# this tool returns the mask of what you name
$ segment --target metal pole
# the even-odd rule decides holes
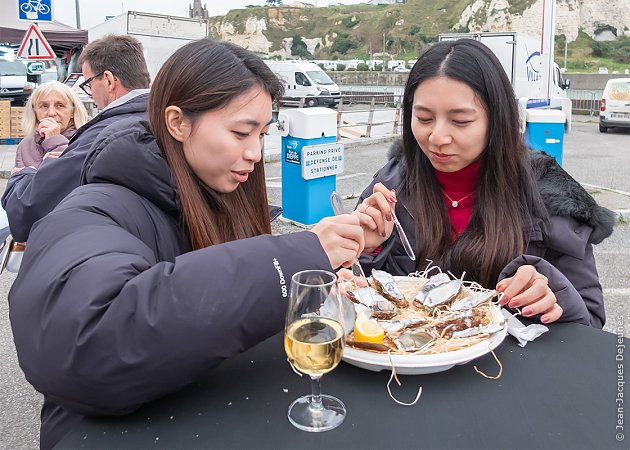
[[[567,67],[567,61],[568,43],[568,38],[566,34],[565,33],[565,37],[564,56],[564,68],[566,71]]]
[[[382,61],[383,61],[382,66],[382,70],[384,73],[385,69],[385,61],[386,63],[385,56],[385,52],[386,38],[386,34],[387,33],[383,32],[383,44]]]
[[[76,23],[76,28],[79,29],[81,28],[80,13],[79,0],[75,0],[75,5]]]

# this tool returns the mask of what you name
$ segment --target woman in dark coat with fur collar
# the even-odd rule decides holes
[[[420,58],[410,73],[403,100],[404,116],[402,141],[394,145],[389,163],[376,174],[373,182],[364,192],[358,207],[366,234],[366,254],[361,260],[366,268],[380,268],[398,276],[426,268],[430,261],[457,276],[463,276],[504,293],[500,304],[521,309],[523,315],[548,323],[558,320],[577,322],[602,328],[605,318],[602,292],[591,247],[612,234],[614,213],[602,207],[549,156],[526,149],[519,130],[518,113],[511,85],[494,54],[478,41],[461,39],[434,45]],[[398,237],[392,235],[391,206],[407,233],[417,257],[414,262],[407,256]]]

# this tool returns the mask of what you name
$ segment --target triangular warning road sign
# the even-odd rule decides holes
[[[18,51],[17,58],[20,58],[30,60],[51,60],[55,58],[55,55],[51,47],[45,38],[43,34],[35,24],[31,24],[27,31]]]

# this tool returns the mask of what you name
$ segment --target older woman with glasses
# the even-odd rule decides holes
[[[40,85],[33,93],[26,104],[23,122],[23,128],[25,137],[17,147],[15,168],[11,171],[14,173],[20,171],[26,167],[32,167],[37,169],[45,158],[60,156],[67,146],[70,138],[79,127],[86,123],[89,117],[82,103],[71,88],[57,81],[52,81]]]

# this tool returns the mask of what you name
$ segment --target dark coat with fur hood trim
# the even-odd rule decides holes
[[[605,315],[602,290],[599,280],[592,248],[592,244],[598,244],[612,233],[615,220],[613,212],[598,205],[588,193],[548,155],[535,151],[531,157],[533,174],[538,181],[538,188],[550,216],[547,223],[541,219],[524,231],[526,246],[524,254],[511,261],[502,271],[497,281],[513,275],[521,265],[530,264],[548,278],[550,287],[564,311],[560,321],[576,322],[601,328],[605,321]],[[383,245],[382,251],[374,257],[362,257],[361,261],[366,270],[374,268],[385,270],[395,275],[405,275],[416,270],[413,262],[407,256],[395,232]],[[390,188],[396,188],[400,182],[400,171],[404,163],[402,156],[402,141],[396,141],[390,150],[389,162],[375,174],[373,182],[362,193],[360,201],[371,194],[374,184],[379,182]],[[399,197],[396,207],[396,213],[411,242],[415,246],[413,218],[405,205],[405,200]]]

